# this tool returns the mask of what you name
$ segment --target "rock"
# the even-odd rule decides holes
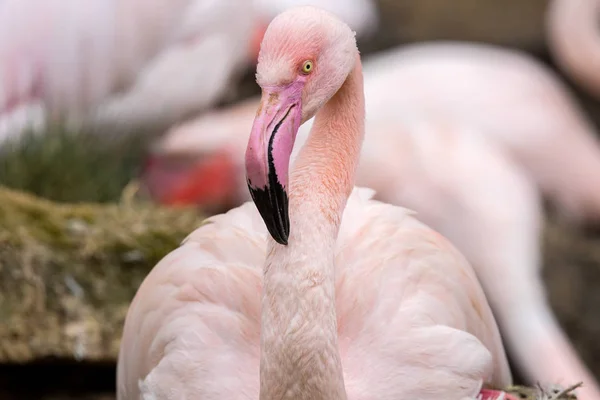
[[[130,302],[142,280],[156,263],[202,222],[202,218],[190,209],[164,209],[135,201],[109,205],[78,204],[74,205],[55,203],[18,192],[0,188],[0,307],[0,363],[23,363],[51,357],[79,361],[116,361],[124,319]]]

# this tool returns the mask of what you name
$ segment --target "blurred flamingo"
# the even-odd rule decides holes
[[[213,105],[223,93],[232,76],[248,66],[248,55],[251,50],[254,23],[252,3],[244,0],[150,0],[92,0],[84,2],[73,0],[4,0],[0,5],[0,112],[2,118],[0,140],[20,134],[29,122],[42,129],[49,122],[63,120],[75,127],[85,123],[93,126],[111,124],[137,127],[142,122],[149,126],[158,121],[173,120],[192,111]],[[194,96],[188,96],[191,84]],[[192,63],[194,68],[181,68]],[[165,81],[169,83],[168,90],[164,89]]]
[[[106,127],[107,123],[124,123],[136,126],[151,126],[171,124],[213,106],[228,94],[235,93],[235,86],[241,73],[255,63],[259,45],[266,26],[272,18],[281,11],[300,3],[305,4],[308,0],[259,0],[249,1],[241,8],[235,1],[227,9],[220,0],[205,1],[198,15],[190,20],[190,26],[200,28],[202,33],[208,31],[221,34],[220,40],[208,41],[202,34],[188,42],[175,43],[160,54],[154,63],[147,65],[130,90],[105,102],[91,117],[92,124]],[[350,26],[364,36],[373,32],[378,21],[375,7],[371,0],[318,0],[319,6],[351,20]],[[250,51],[244,51],[249,45]],[[251,36],[249,29],[253,29]]]
[[[272,21],[263,39],[256,76],[263,93],[246,151],[247,183],[254,201],[210,219],[153,269],[138,291],[127,315],[118,366],[118,399],[152,398],[249,399],[323,399],[334,400],[368,398],[462,399],[479,395],[483,383],[503,387],[511,383],[510,372],[494,318],[471,267],[448,241],[412,217],[411,211],[372,200],[372,190],[352,188],[364,131],[364,102],[361,64],[353,32],[332,14],[309,6],[285,11]],[[288,179],[288,166],[298,127],[317,113],[316,121]],[[511,398],[503,393],[484,391],[485,398]]]
[[[289,0],[284,4],[271,0],[200,0],[152,1],[120,0],[91,0],[84,3],[74,0],[4,0],[0,5],[0,132],[0,145],[7,137],[18,137],[27,127],[42,132],[49,123],[66,122],[70,128],[102,132],[154,129],[166,128],[171,124],[215,105],[233,91],[239,76],[254,63],[265,26],[277,11],[301,1]],[[322,6],[348,19],[361,34],[371,32],[377,24],[376,8],[370,0],[322,0]]]
[[[540,274],[540,231],[542,208],[533,179],[553,160],[567,160],[571,165],[548,165],[552,172],[565,174],[542,182],[546,187],[569,188],[569,174],[590,173],[584,169],[595,160],[594,147],[587,149],[585,143],[594,143],[591,129],[570,98],[543,68],[518,54],[489,47],[444,44],[412,48],[374,57],[365,63],[366,132],[356,183],[375,189],[380,200],[414,209],[423,221],[445,235],[464,253],[475,268],[495,312],[510,352],[529,383],[541,382],[586,383],[579,393],[582,399],[600,399],[600,390],[561,329],[548,305]],[[153,196],[165,204],[237,204],[250,198],[240,187],[245,179],[244,167],[239,160],[245,149],[243,132],[249,130],[260,100],[250,99],[229,109],[214,111],[171,130],[159,143],[146,171],[145,181]],[[301,126],[296,142],[305,140],[312,121]],[[569,153],[569,146],[581,153]],[[472,118],[466,118],[469,105]]]
[[[597,21],[600,10],[600,0],[551,0],[548,5],[546,17],[546,30],[549,50],[553,54],[555,62],[581,87],[600,99],[600,38]]]

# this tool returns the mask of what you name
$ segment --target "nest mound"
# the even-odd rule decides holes
[[[126,195],[118,204],[60,204],[20,192],[0,187],[0,309],[0,362],[25,362],[47,357],[55,357],[89,361],[116,360],[122,327],[128,306],[140,283],[155,264],[178,245],[193,230],[200,225],[202,218],[192,209],[165,209],[134,200]]]

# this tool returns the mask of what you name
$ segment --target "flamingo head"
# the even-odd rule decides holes
[[[289,160],[300,125],[314,116],[317,112],[339,89],[354,66],[358,53],[355,36],[348,26],[331,13],[314,7],[304,6],[289,9],[275,17],[266,30],[259,53],[256,78],[262,92],[261,101],[252,127],[245,158],[247,183],[253,200],[273,239],[283,245],[287,245],[289,233],[288,197],[287,193]]]

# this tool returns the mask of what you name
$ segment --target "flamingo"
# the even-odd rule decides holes
[[[215,105],[229,94],[242,73],[255,63],[259,45],[267,23],[281,7],[289,7],[300,0],[288,0],[285,4],[269,0],[179,0],[175,1],[93,0],[84,3],[73,0],[4,0],[0,5],[0,134],[0,144],[8,138],[15,139],[28,128],[41,133],[51,122],[64,121],[70,129],[104,133],[115,130],[120,132],[168,126]],[[322,0],[322,7],[350,20],[350,26],[363,35],[371,34],[378,22],[375,7],[370,0]]]
[[[503,393],[481,392],[483,383],[501,387],[511,384],[510,372],[496,323],[473,270],[463,256],[443,237],[414,218],[412,211],[373,200],[373,190],[352,187],[364,132],[364,100],[361,63],[353,32],[340,19],[321,9],[307,6],[290,9],[278,15],[270,24],[263,38],[257,68],[257,81],[262,89],[261,103],[252,127],[245,158],[247,182],[253,201],[209,219],[151,271],[135,295],[126,318],[119,357],[117,379],[118,399],[200,398],[205,399],[342,399],[377,398],[462,399],[466,397],[502,398]],[[314,125],[288,176],[288,165],[298,127],[316,114]]]
[[[557,65],[561,67],[576,83],[593,95],[600,99],[600,40],[597,27],[597,17],[600,10],[600,0],[551,0],[548,5],[546,16],[546,35],[549,49]]]
[[[368,118],[366,125],[367,132],[357,173],[357,184],[370,186],[377,191],[377,199],[394,204],[401,204],[417,212],[421,220],[451,240],[473,265],[499,322],[501,331],[516,364],[528,382],[585,382],[578,394],[580,399],[600,399],[595,379],[586,368],[560,327],[548,304],[540,275],[540,245],[542,206],[535,186],[521,169],[492,142],[474,129],[438,119],[426,122],[414,121],[410,126],[407,121],[377,120],[375,108],[367,97]],[[167,190],[161,193],[163,200],[176,203],[198,197],[215,205],[224,200],[229,186],[244,179],[236,168],[231,168],[231,158],[243,155],[239,133],[251,126],[258,104],[251,99],[230,109],[210,114],[188,126],[189,131],[178,130],[181,140],[164,142],[167,149],[192,152],[202,150],[206,152],[194,173],[178,181],[178,170],[150,169],[154,185],[164,183]],[[292,160],[296,156],[298,148],[306,139],[313,121],[309,121],[300,127]],[[229,192],[228,202],[234,205],[237,195]],[[223,144],[224,137],[231,139],[229,143]]]
[[[252,3],[245,0],[156,0],[148,1],[126,0],[4,0],[0,5],[0,140],[18,137],[30,124],[38,131],[57,120],[65,121],[70,128],[137,127],[174,121],[189,113],[215,104],[222,97],[232,79],[249,66],[256,20]],[[164,90],[164,82],[169,82],[169,90]],[[194,68],[183,67],[192,63]]]
[[[376,189],[378,200],[408,207],[418,212],[421,220],[451,240],[473,265],[495,312],[509,351],[528,383],[545,382],[586,383],[578,392],[582,399],[600,399],[600,389],[560,327],[548,304],[540,273],[541,263],[540,246],[542,207],[528,164],[519,164],[510,149],[533,155],[537,149],[552,151],[537,158],[549,163],[552,158],[568,160],[569,165],[562,165],[566,177],[554,176],[555,182],[569,184],[569,174],[598,172],[584,170],[597,157],[593,146],[587,151],[584,144],[593,140],[591,130],[567,131],[566,127],[579,128],[588,127],[580,113],[556,85],[543,86],[545,74],[533,81],[532,71],[545,71],[526,59],[502,59],[503,52],[494,52],[492,48],[482,48],[480,56],[463,62],[459,55],[453,59],[448,47],[429,47],[431,52],[376,56],[365,62],[366,132],[356,183]],[[166,204],[236,205],[250,199],[249,192],[241,189],[246,170],[240,161],[246,148],[242,132],[251,128],[260,99],[249,99],[230,108],[211,112],[171,130],[157,145],[157,154],[146,170],[145,180],[154,197]],[[475,108],[475,99],[485,106],[477,119],[460,118],[469,102]],[[300,126],[295,149],[306,140],[312,121]],[[447,50],[445,64],[433,63],[434,48]],[[426,84],[418,65],[431,73],[431,86]],[[445,109],[451,98],[463,102],[463,106]],[[450,93],[458,87],[473,97]],[[557,166],[549,165],[555,174],[562,173]],[[443,92],[434,97],[432,85]],[[490,63],[497,63],[502,69],[494,71]],[[580,152],[563,151],[571,145]],[[397,60],[406,61],[414,67],[407,66]]]
[[[240,7],[239,1],[204,0],[200,1],[194,15],[186,16],[190,31],[201,31],[182,42],[176,42],[158,55],[155,61],[147,65],[130,90],[108,99],[90,117],[88,125],[104,127],[117,124],[139,126],[170,125],[211,107],[235,89],[234,85],[245,70],[255,63],[259,44],[266,25],[278,12],[300,3],[306,3],[306,0],[261,0],[247,1]],[[378,23],[376,9],[371,0],[319,0],[321,7],[351,21],[349,25],[363,36],[372,34]],[[179,29],[177,21],[173,21],[171,29]],[[214,38],[204,37],[209,32]]]

